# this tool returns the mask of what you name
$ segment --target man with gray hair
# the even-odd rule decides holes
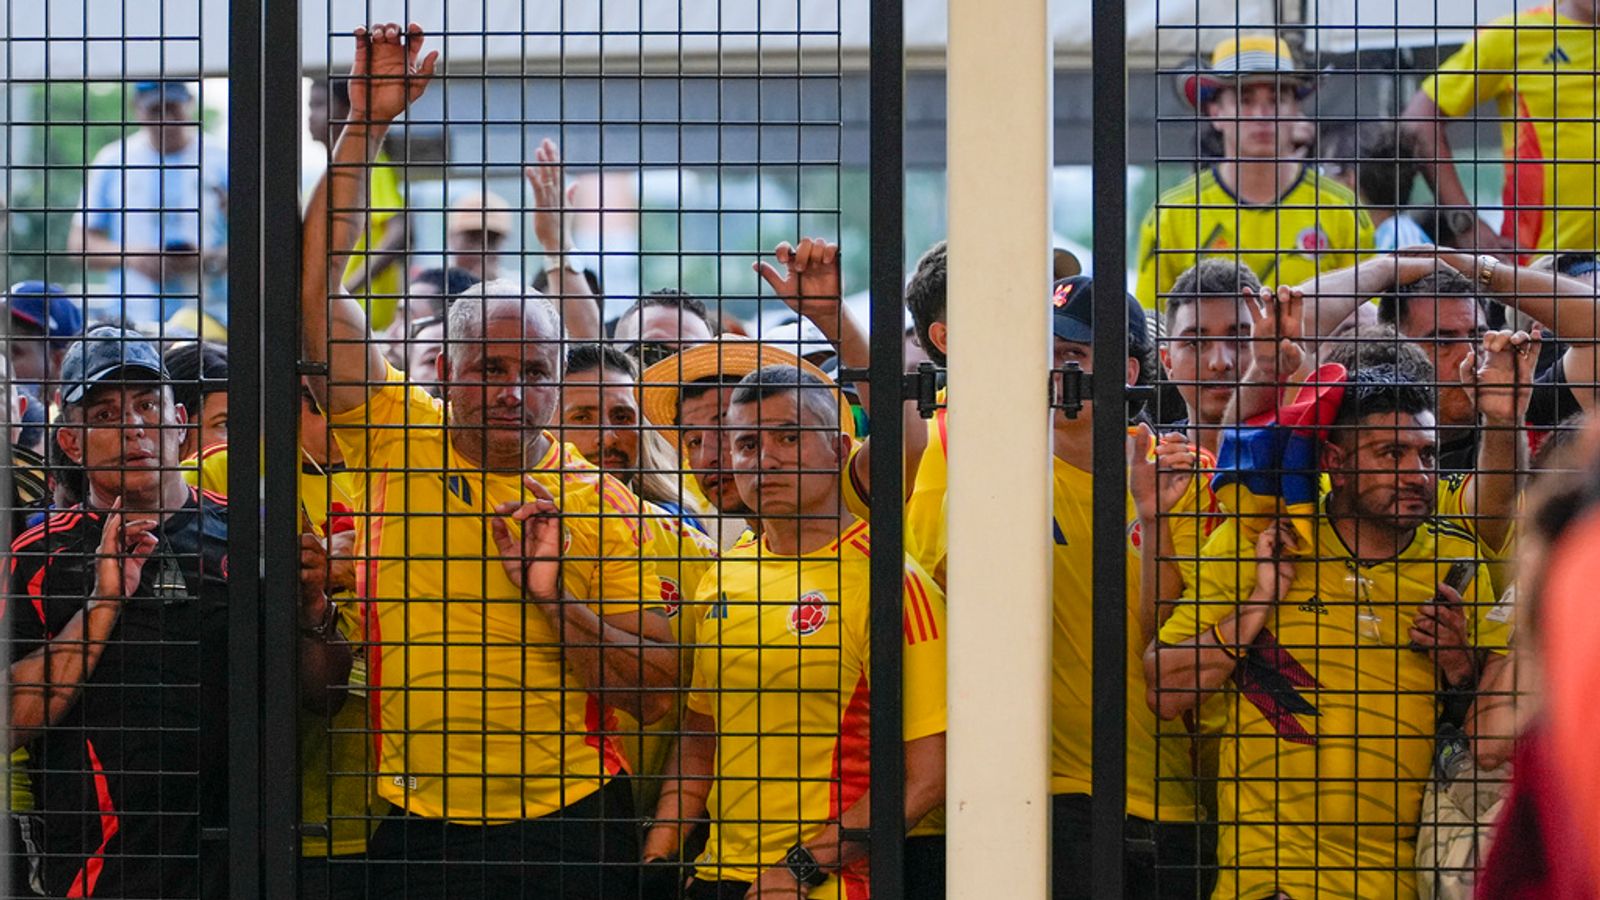
[[[638,835],[622,757],[613,739],[615,707],[649,723],[667,710],[678,667],[654,565],[643,553],[636,497],[552,435],[562,371],[562,330],[548,299],[505,282],[492,282],[455,299],[449,316],[445,351],[438,360],[442,399],[430,396],[383,360],[360,306],[338,286],[339,259],[355,241],[360,219],[338,213],[362,206],[362,170],[390,121],[426,88],[437,54],[419,61],[422,29],[387,25],[357,30],[350,117],[307,212],[301,306],[308,359],[328,366],[322,405],[350,470],[367,472],[368,512],[358,529],[365,565],[358,590],[372,605],[368,675],[377,729],[377,790],[393,807],[368,844],[374,895],[506,897],[635,898]]]

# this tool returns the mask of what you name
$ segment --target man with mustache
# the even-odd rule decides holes
[[[67,458],[86,473],[84,505],[58,513],[14,542],[6,619],[12,638],[10,717],[11,748],[26,745],[34,772],[35,816],[44,823],[41,847],[44,885],[49,896],[226,897],[227,846],[201,840],[203,829],[226,827],[228,811],[228,512],[225,500],[187,486],[178,465],[187,424],[153,343],[136,333],[103,326],[70,348],[62,363],[61,416],[53,435]],[[341,704],[350,664],[349,649],[332,626],[337,611],[317,583],[302,590],[300,676],[304,705],[328,712]]]
[[[338,260],[355,242],[365,179],[360,174],[388,126],[428,85],[438,54],[420,58],[423,29],[387,24],[357,30],[350,117],[306,215],[301,307],[307,356],[329,368],[319,399],[349,469],[365,473],[369,489],[360,535],[367,564],[358,578],[358,590],[372,606],[368,681],[377,722],[378,792],[392,808],[369,841],[373,892],[380,896],[630,898],[636,896],[637,833],[623,758],[614,741],[614,706],[650,722],[670,706],[677,662],[654,565],[642,551],[636,496],[554,438],[565,338],[553,303],[516,283],[491,280],[457,297],[448,312],[446,352],[438,360],[442,398],[432,397],[385,362],[357,302],[340,288]],[[541,548],[549,516],[556,516],[559,572],[553,587],[536,576],[550,556]]]
[[[1314,403],[1338,404],[1314,468],[1299,474],[1312,486],[1324,475],[1331,486],[1310,524],[1311,546],[1284,521],[1245,516],[1227,520],[1206,544],[1192,601],[1180,603],[1144,656],[1149,703],[1165,719],[1193,710],[1210,692],[1222,691],[1227,714],[1219,757],[1220,897],[1415,897],[1414,842],[1423,789],[1433,756],[1438,691],[1470,695],[1502,662],[1509,628],[1489,607],[1496,595],[1484,560],[1500,548],[1517,494],[1470,482],[1513,471],[1527,396],[1539,342],[1523,333],[1489,332],[1476,352],[1470,382],[1487,433],[1479,448],[1477,473],[1440,480],[1433,391],[1387,364],[1358,368],[1341,386],[1342,398],[1320,393]],[[1287,459],[1251,461],[1259,471],[1288,469]],[[1443,582],[1457,560],[1471,581]]]

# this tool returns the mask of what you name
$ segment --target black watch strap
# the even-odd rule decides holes
[[[797,844],[785,856],[785,865],[798,882],[809,887],[816,887],[826,882],[828,877],[827,873],[823,871],[813,854],[803,845]]]

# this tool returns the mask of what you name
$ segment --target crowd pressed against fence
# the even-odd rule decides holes
[[[357,28],[350,75],[313,84],[310,127],[329,164],[304,205],[301,286],[299,691],[301,891],[307,897],[866,898],[868,828],[904,828],[906,897],[944,895],[948,411],[872,409],[870,385],[845,378],[870,358],[868,334],[846,303],[837,233],[798,234],[751,260],[750,278],[790,311],[784,325],[740,321],[716,298],[647,288],[610,321],[601,278],[575,262],[571,179],[550,139],[526,161],[531,213],[486,189],[447,205],[445,266],[412,259],[416,217],[384,139],[445,65],[417,25]],[[1279,34],[1242,30],[1213,45],[1177,85],[1215,153],[1161,195],[1142,223],[1127,322],[1128,433],[1126,895],[1141,898],[1579,897],[1600,893],[1586,714],[1597,673],[1587,652],[1598,447],[1587,423],[1600,381],[1595,4],[1571,1],[1488,24],[1438,67],[1395,119],[1344,127],[1308,115],[1323,80]],[[191,85],[160,80],[127,86],[138,128],[97,155],[60,255],[81,266],[77,280],[15,283],[5,297],[14,538],[2,614],[10,637],[10,879],[14,896],[227,897],[229,564],[226,160],[196,130]],[[1051,860],[1055,898],[1096,897],[1091,876],[1093,419],[1125,412],[1057,402],[1050,415],[1053,482]],[[869,822],[871,424],[899,414],[906,425],[902,669],[903,721],[904,821]],[[1504,208],[1479,215],[1443,125],[1497,101],[1508,154]],[[1096,283],[1060,251],[1048,310],[1057,383],[1091,366]],[[905,288],[907,360],[946,361],[949,299],[942,242],[919,256]],[[502,265],[524,213],[547,266],[530,279]],[[966,447],[1003,466],[1032,450]],[[87,271],[107,270],[107,292],[84,292]],[[1435,200],[1411,203],[1418,177]]]

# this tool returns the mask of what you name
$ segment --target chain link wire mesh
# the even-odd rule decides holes
[[[265,66],[302,78],[306,120],[229,121],[230,93],[263,88],[208,57],[220,10],[196,0],[147,23],[125,10],[70,63],[51,49],[76,23],[8,16],[4,260],[12,547],[3,614],[10,647],[7,896],[224,896],[241,867],[304,897],[677,897],[943,895],[946,489],[962,463],[950,458],[944,365],[947,299],[945,248],[915,246],[903,295],[880,291],[871,211],[903,200],[862,169],[866,2],[431,7],[296,5],[301,47],[267,54]],[[1516,801],[1512,771],[1546,771],[1566,731],[1533,715],[1561,687],[1534,675],[1530,622],[1573,554],[1561,542],[1588,505],[1593,473],[1582,431],[1597,382],[1596,7],[1584,0],[1538,9],[1349,3],[1273,8],[1240,0],[1094,9],[1095,29],[1130,30],[1129,168],[1096,165],[1092,178],[1127,188],[1130,297],[1121,304],[1085,256],[1060,250],[1045,303],[1052,326],[1052,868],[1055,897],[1104,897],[1107,874],[1130,897],[1464,897],[1506,886],[1490,855],[1543,850],[1527,827],[1489,829]],[[248,163],[229,160],[230,131],[245,127],[277,150],[304,142],[301,247],[256,247],[267,291],[229,274],[229,225],[253,229],[267,198],[228,192]],[[228,421],[229,386],[283,384],[300,380],[297,470],[273,462],[257,494],[230,502],[229,446],[270,447],[289,421]],[[875,576],[870,535],[875,480],[871,439],[904,443],[904,556],[890,580]],[[1095,742],[1096,658],[1122,660],[1126,742]],[[299,741],[292,780],[230,738],[244,719]],[[1092,773],[1115,760],[1126,773],[1121,834],[1106,838]],[[1127,370],[1095,372],[1096,319],[1122,306]],[[296,580],[295,632],[238,603]],[[1109,600],[1091,550],[1099,539],[1124,546],[1126,591]],[[239,356],[263,366],[229,375],[229,320],[270,324]],[[1122,457],[1095,454],[1095,408],[1129,429]],[[903,727],[896,754],[869,751],[871,725],[888,705]],[[1127,481],[1125,515],[1096,515],[1094,485]],[[866,862],[885,833],[905,841],[893,878]],[[1106,603],[1127,607],[1125,647],[1093,629]],[[905,302],[908,330],[868,329],[866,313]],[[929,358],[891,386],[877,369],[900,356]],[[240,832],[240,793],[260,800],[259,831]],[[293,642],[243,669],[228,651]],[[904,814],[885,822],[872,796],[892,787]],[[871,675],[883,639],[900,646],[900,664]],[[1104,408],[1106,378],[1126,384],[1124,411]],[[295,535],[268,533],[293,508]]]

